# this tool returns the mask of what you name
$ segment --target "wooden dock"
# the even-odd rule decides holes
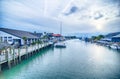
[[[51,45],[48,41],[47,43],[39,44],[32,45],[28,46],[23,46],[19,48],[9,47],[5,49],[0,52],[0,71],[2,71],[2,64],[7,63],[8,68],[10,69],[12,65],[10,64],[18,65],[16,64],[20,63],[22,58],[26,59],[38,52],[39,50],[47,47]]]

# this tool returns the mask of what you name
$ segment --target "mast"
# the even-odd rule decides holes
[[[60,33],[62,36],[62,21],[60,21]]]
[[[118,16],[120,16],[120,7],[119,9],[120,5],[120,0],[118,2]]]

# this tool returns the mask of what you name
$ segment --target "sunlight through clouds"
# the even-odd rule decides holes
[[[0,27],[4,27],[11,28],[17,27],[18,29],[22,29],[22,27],[26,27],[29,29],[23,29],[26,30],[34,31],[29,28],[34,27],[39,28],[41,29],[35,29],[33,30],[40,31],[44,31],[55,32],[53,31],[59,32],[59,24],[61,20],[63,23],[63,27],[66,33],[67,32],[74,32],[78,31],[87,32],[111,32],[111,30],[105,30],[105,28],[111,28],[114,26],[109,25],[111,21],[114,23],[116,29],[112,30],[113,32],[118,31],[119,31],[120,20],[119,18],[120,10],[119,8],[120,4],[119,0],[94,0],[94,2],[93,2],[89,0],[29,0],[0,0],[1,6],[0,5],[1,10],[0,12],[1,18],[1,22]],[[50,27],[50,31],[49,29]],[[88,30],[89,28],[89,31]]]

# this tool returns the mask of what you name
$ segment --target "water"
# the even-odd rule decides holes
[[[118,51],[112,50],[102,46],[94,45],[96,44],[85,43],[79,40],[70,40],[66,42],[67,46],[68,47],[63,49],[55,48],[51,48],[44,50],[40,51],[40,53],[24,61],[20,64],[8,70],[4,70],[1,74],[0,72],[0,79],[120,79],[120,52]]]

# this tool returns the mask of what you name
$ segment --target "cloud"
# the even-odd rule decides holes
[[[97,20],[105,16],[102,15],[104,14],[99,13],[101,12],[96,12],[94,16],[94,19]]]
[[[113,28],[114,25],[114,31],[119,31],[119,27],[120,23],[118,19],[120,18],[120,11],[118,3],[119,0],[94,0],[94,3],[88,0],[35,0],[37,1],[31,0],[32,1],[26,0],[0,0],[1,5],[0,6],[0,16],[1,20],[0,22],[0,26],[4,27],[13,28],[24,30],[33,31],[33,29],[37,31],[41,31],[58,32],[59,34],[59,25],[61,20],[63,23],[63,32],[74,32],[78,31],[83,32],[90,32],[105,31],[107,32],[112,30],[109,30]],[[97,28],[101,28],[100,30]],[[116,19],[118,20],[115,20]]]
[[[74,7],[71,7],[69,12],[68,13],[64,13],[65,15],[69,15],[75,13],[79,10],[76,6],[72,6]]]
[[[120,18],[115,19],[111,20],[106,23],[105,22],[104,29],[103,31],[115,32],[117,32],[115,31],[120,32]]]

